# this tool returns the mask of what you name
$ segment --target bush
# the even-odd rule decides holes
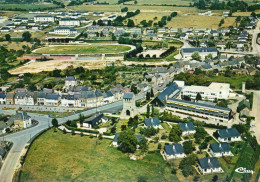
[[[67,128],[67,129],[77,131],[91,133],[95,134],[99,134],[99,132],[98,131],[85,129],[75,128],[71,127],[66,124],[63,125]]]

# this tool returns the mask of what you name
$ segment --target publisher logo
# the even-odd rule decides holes
[[[253,174],[253,170],[247,170],[246,168],[240,167],[236,169],[235,168],[235,172],[240,173],[249,173]]]

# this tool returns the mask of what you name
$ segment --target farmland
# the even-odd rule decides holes
[[[81,46],[54,46],[41,48],[35,51],[36,53],[45,54],[83,54],[94,53],[92,54],[99,53],[117,53],[129,51],[131,49],[129,46],[119,45],[88,45],[84,46],[80,45]]]
[[[19,4],[0,4],[0,10],[17,10],[17,9],[25,11],[32,10],[37,10],[42,9],[40,10],[51,9],[57,7],[57,5],[47,4],[21,4],[23,5]]]
[[[73,136],[70,134],[63,134],[59,130],[56,134],[51,129],[37,139],[32,145],[25,160],[25,163],[21,175],[21,181],[100,181],[138,181],[138,179],[145,179],[148,181],[178,181],[176,175],[171,174],[171,169],[163,159],[159,153],[148,154],[141,160],[134,161],[129,159],[128,155],[121,152],[114,148],[109,146],[112,141],[105,139],[99,142],[97,138],[81,137],[78,135]]]

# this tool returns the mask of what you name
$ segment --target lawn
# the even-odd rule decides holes
[[[145,179],[148,181],[178,181],[177,177],[171,173],[171,169],[167,163],[163,159],[159,153],[154,153],[148,154],[141,160],[134,161],[129,159],[128,155],[123,153],[115,148],[109,146],[112,140],[103,139],[100,143],[96,138],[82,137],[78,135],[73,136],[70,134],[63,135],[61,131],[54,133],[53,130],[49,130],[37,139],[32,145],[29,151],[22,169],[20,181],[138,181],[138,179]]]
[[[97,53],[117,53],[129,51],[131,49],[129,46],[121,45],[89,45],[83,46],[80,45],[76,46],[54,46],[41,48],[37,50],[36,49],[36,53],[45,54],[80,54]]]
[[[231,88],[240,89],[242,88],[242,82],[244,82],[248,79],[254,78],[252,77],[254,76],[242,75],[237,75],[230,77],[220,76],[210,77],[209,80],[211,82],[219,82],[230,83]]]

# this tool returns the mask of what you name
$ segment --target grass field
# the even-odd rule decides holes
[[[7,41],[2,41],[4,42],[0,42],[0,46],[3,46],[7,48],[7,49],[11,49],[18,50],[23,49],[22,47],[23,45],[28,46],[30,46],[31,48],[32,44],[31,43],[25,42],[10,42],[10,43]]]
[[[41,49],[36,50],[36,53],[45,54],[80,54],[97,53],[116,53],[123,52],[127,51],[131,49],[129,46],[119,45],[89,45],[83,46],[79,45],[77,46],[56,46],[40,48]]]
[[[168,22],[166,26],[168,27],[181,28],[189,27],[200,28],[218,28],[218,25],[220,21],[223,17],[217,16],[207,16],[189,15],[179,15],[175,17],[169,22]],[[224,20],[225,22],[222,27],[227,27],[233,25],[234,25],[235,19],[235,17],[226,17]]]
[[[163,159],[159,153],[148,154],[141,160],[134,161],[129,159],[128,155],[121,152],[114,148],[109,146],[112,141],[110,140],[104,139],[99,143],[96,138],[82,137],[78,135],[73,136],[70,134],[63,135],[60,131],[54,134],[53,130],[49,130],[37,139],[32,145],[25,160],[21,175],[20,181],[138,181],[138,179],[145,179],[148,181],[178,181],[177,177],[171,173],[171,169],[167,163]]]

